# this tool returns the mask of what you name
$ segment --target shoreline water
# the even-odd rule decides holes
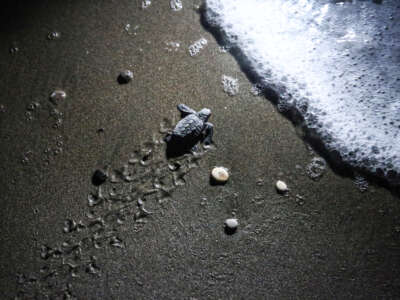
[[[234,0],[221,3],[217,0],[209,0],[203,7],[202,24],[216,36],[221,45],[229,49],[251,81],[263,87],[282,113],[303,129],[305,139],[327,157],[335,169],[348,175],[361,173],[370,178],[398,189],[399,181],[396,148],[390,141],[397,138],[398,127],[395,114],[397,103],[395,98],[396,86],[391,86],[392,82],[400,73],[393,66],[393,56],[384,54],[396,48],[395,37],[397,29],[385,23],[393,19],[396,4],[390,1],[382,5],[366,3],[317,4],[312,1],[301,3],[295,1],[251,2],[245,4]],[[383,89],[383,93],[365,92],[376,86],[375,78],[380,78],[379,89]],[[382,54],[378,64],[375,60],[371,49],[379,50]],[[270,9],[272,15],[263,17],[264,13],[258,13]],[[259,30],[256,26],[268,28],[268,33]],[[352,35],[342,37],[343,33],[352,31]],[[243,17],[253,13],[254,19]],[[344,120],[348,120],[344,127],[340,125]],[[312,22],[310,15],[319,21]],[[347,63],[349,55],[353,63]],[[308,72],[304,73],[300,70],[308,68]],[[371,111],[375,111],[374,116],[369,117]],[[379,30],[386,27],[385,34]],[[368,17],[372,18],[367,27]],[[349,22],[354,18],[355,24]],[[370,17],[375,13],[378,17]],[[357,20],[358,15],[363,21]],[[380,39],[372,38],[379,35]],[[345,47],[340,46],[346,41]],[[364,55],[370,50],[369,56]],[[325,85],[324,92],[320,90]]]
[[[115,299],[184,298],[210,299],[221,298],[369,298],[394,298],[399,296],[399,225],[400,205],[398,198],[382,187],[372,184],[362,194],[351,179],[339,176],[328,166],[318,181],[310,180],[306,168],[317,154],[306,145],[291,122],[279,113],[273,103],[251,93],[251,84],[233,56],[222,51],[213,36],[202,27],[196,2],[184,2],[182,11],[171,11],[169,3],[153,2],[144,10],[139,2],[128,1],[89,3],[76,3],[61,1],[42,1],[37,9],[21,11],[22,18],[2,36],[5,46],[17,42],[20,50],[13,57],[5,47],[0,53],[0,70],[6,75],[0,83],[0,104],[4,105],[5,113],[0,113],[1,169],[1,225],[2,231],[0,288],[5,298],[14,297],[18,291],[35,285],[34,281],[63,260],[57,258],[41,259],[41,246],[56,247],[83,237],[86,229],[65,234],[64,229],[66,219],[85,222],[93,209],[88,206],[88,194],[94,191],[90,180],[94,170],[109,165],[111,169],[120,169],[130,158],[134,150],[159,135],[160,125],[165,118],[175,124],[180,117],[175,105],[183,103],[196,110],[207,107],[213,111],[210,120],[215,126],[215,149],[207,152],[173,192],[171,198],[161,204],[148,198],[145,208],[153,212],[138,224],[131,215],[122,224],[106,223],[106,232],[112,231],[123,244],[123,248],[115,247],[107,240],[97,248],[91,248],[83,254],[97,258],[87,262],[90,271],[79,269],[77,279],[59,274],[48,281],[50,292],[67,292],[79,298]],[[230,170],[230,179],[225,186],[211,186],[208,181],[213,166],[224,166]],[[239,80],[239,91],[231,97],[224,92],[221,80],[223,74]],[[55,107],[47,98],[55,88],[63,88],[67,94],[66,100]],[[227,236],[224,231],[224,220],[234,216],[240,222],[235,234]],[[124,85],[117,84],[117,75],[123,69],[132,69],[134,76],[131,83]],[[290,190],[288,196],[279,195],[274,188],[276,180],[285,180]],[[188,48],[203,37],[208,43],[192,58]],[[46,40],[48,33],[54,30],[61,32],[60,40]],[[37,101],[41,106],[26,116],[27,107]],[[26,281],[21,285],[16,282],[16,274],[24,274]],[[60,117],[61,127],[52,128]],[[101,275],[92,274],[98,266]]]

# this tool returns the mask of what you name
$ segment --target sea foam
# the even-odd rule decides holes
[[[275,91],[279,97],[278,108],[283,111],[295,111],[301,114],[305,127],[316,133],[329,153],[338,153],[341,160],[354,167],[397,180],[400,171],[400,2],[393,0],[386,0],[379,4],[374,1],[355,1],[271,0],[206,0],[205,19],[208,24],[218,30],[228,47],[245,61],[250,72],[258,78],[258,83]]]

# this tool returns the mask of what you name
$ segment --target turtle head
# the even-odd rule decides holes
[[[211,110],[207,108],[204,108],[197,113],[198,116],[203,122],[207,122],[209,118],[211,115]]]

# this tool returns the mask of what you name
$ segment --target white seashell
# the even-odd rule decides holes
[[[233,230],[237,228],[239,224],[237,219],[235,218],[230,218],[225,220],[225,226],[232,230]]]
[[[278,192],[283,193],[287,192],[289,190],[286,183],[284,181],[278,180],[276,183],[276,188]]]
[[[223,183],[225,183],[229,178],[229,173],[227,168],[221,167],[215,167],[214,169],[213,167],[211,174],[213,179],[218,182]]]

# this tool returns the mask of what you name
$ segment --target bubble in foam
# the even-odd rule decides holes
[[[198,55],[203,48],[208,44],[208,41],[204,38],[200,38],[200,39],[196,41],[192,44],[190,45],[188,49],[190,56],[193,56],[191,57]]]
[[[238,79],[226,75],[222,75],[222,80],[221,80],[223,87],[224,92],[228,94],[229,96],[233,96],[237,94],[239,91],[239,86]]]
[[[389,0],[378,6],[370,1],[345,1],[339,6],[334,1],[294,0],[245,1],[237,0],[206,0],[205,16],[208,23],[222,33],[227,45],[235,49],[238,59],[245,63],[253,78],[257,78],[262,85],[276,92],[281,97],[278,105],[280,111],[298,110],[304,119],[304,125],[318,135],[329,151],[337,151],[341,159],[353,166],[384,174],[400,174],[400,143],[393,143],[400,135],[400,121],[398,117],[400,110],[400,87],[397,80],[400,73],[400,67],[397,54],[400,48],[400,29],[391,15],[398,10],[397,1]],[[370,150],[375,145],[379,152]]]
[[[182,10],[183,6],[182,1],[180,0],[170,0],[170,6],[173,11],[178,11]]]
[[[143,0],[142,3],[142,9],[146,9],[147,8],[151,5],[151,1],[149,0]]]
[[[326,161],[322,158],[318,157],[314,157],[311,162],[307,165],[306,170],[307,175],[312,179],[316,181],[320,179],[323,175],[325,171],[326,167]]]

